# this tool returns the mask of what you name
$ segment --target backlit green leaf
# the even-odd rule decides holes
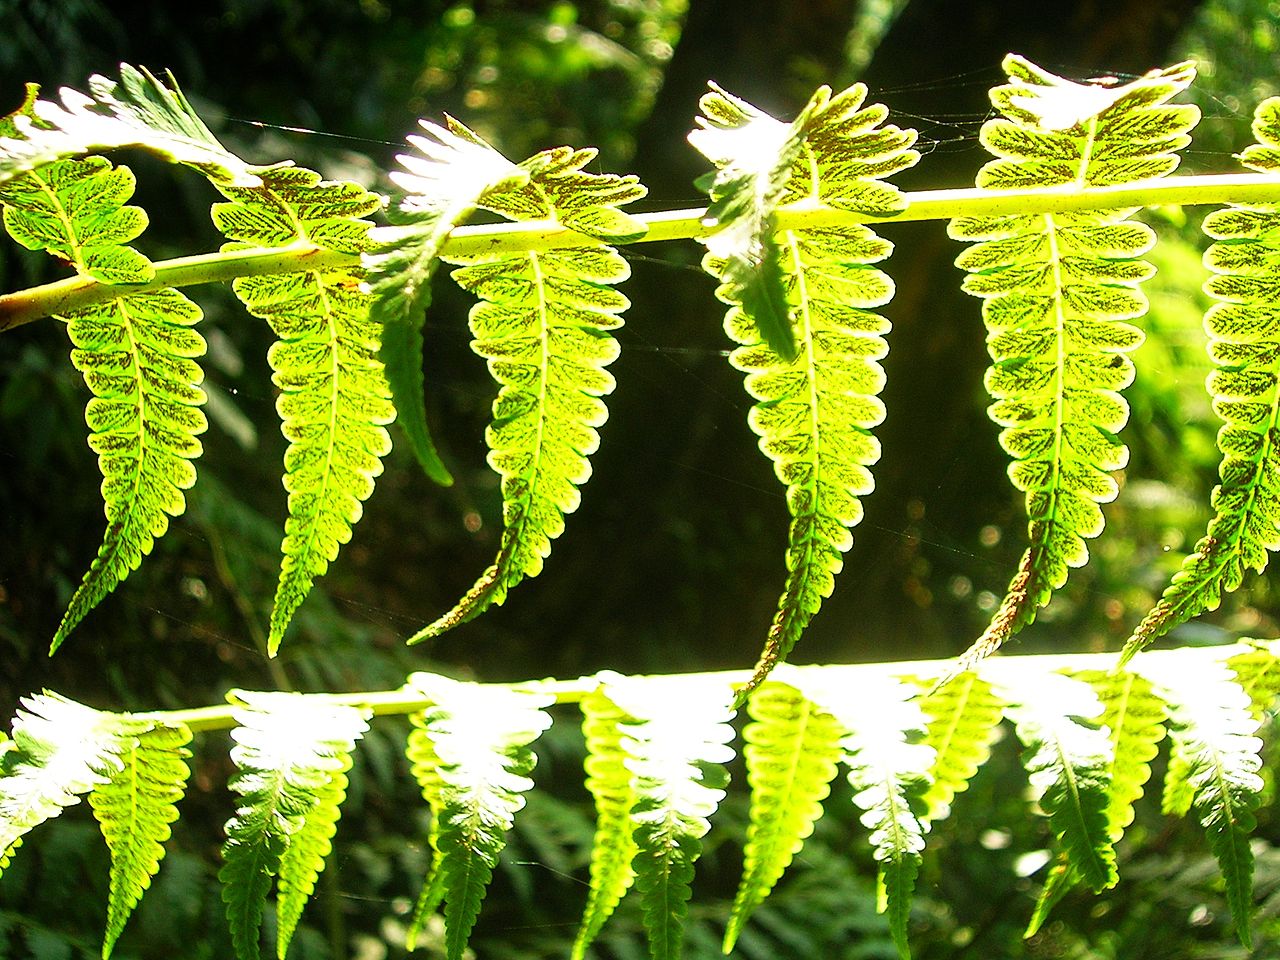
[[[953,219],[948,230],[953,238],[974,244],[956,260],[968,272],[963,289],[982,299],[991,364],[986,377],[992,419],[1002,428],[1001,443],[1012,459],[1009,471],[1014,486],[1025,493],[1030,544],[989,627],[960,661],[960,671],[988,655],[1031,620],[1074,568],[1088,562],[1086,541],[1103,531],[1102,504],[1115,498],[1118,488],[1111,473],[1127,465],[1128,451],[1117,435],[1128,419],[1128,406],[1119,393],[1133,381],[1134,367],[1127,354],[1142,342],[1143,333],[1129,321],[1144,315],[1148,303],[1138,287],[1154,270],[1138,258],[1155,240],[1151,229],[1129,221],[1133,208],[1063,213]],[[991,190],[1054,186],[1071,189],[1123,184],[1171,173],[1200,113],[1194,106],[1165,103],[1192,82],[1195,68],[1189,62],[1154,71],[1120,86],[1108,80],[1072,83],[1012,54],[1003,61],[1010,83],[991,90],[991,101],[1001,116],[984,123],[979,139],[996,158],[980,169],[976,185]]]
[[[564,531],[564,516],[578,509],[581,486],[590,476],[589,456],[599,447],[598,429],[608,417],[602,397],[612,391],[615,379],[604,370],[619,354],[613,334],[629,301],[612,287],[631,275],[627,262],[605,243],[592,246],[444,258],[460,265],[451,276],[481,301],[469,311],[473,350],[487,359],[490,373],[501,386],[486,435],[489,465],[501,476],[504,528],[496,560],[452,609],[414,635],[410,644],[434,637],[505,601],[508,591],[525,578],[539,575],[554,540]],[[479,206],[514,219],[553,220],[581,231],[593,230],[601,241],[635,238],[644,228],[614,207],[642,197],[646,191],[634,178],[583,172],[596,151],[563,148],[541,152],[520,165],[528,179],[507,182],[482,194]],[[606,219],[592,216],[601,209],[615,211]]]
[[[541,709],[554,699],[546,694],[459,682],[427,674],[412,674],[410,684],[434,704],[414,719],[415,729],[409,745],[415,773],[436,820],[430,837],[437,859],[421,900],[444,899],[446,956],[451,960],[461,958],[514,817],[525,804],[523,794],[534,785],[529,776],[537,760],[529,746],[550,724],[550,717]],[[427,907],[420,901],[419,914]]]
[[[1216,274],[1205,283],[1205,291],[1216,300],[1205,316],[1209,356],[1218,367],[1206,382],[1214,409],[1223,422],[1217,438],[1222,457],[1219,483],[1212,495],[1213,516],[1204,535],[1154,607],[1134,631],[1124,649],[1125,660],[1177,625],[1219,605],[1222,596],[1240,587],[1247,569],[1262,573],[1271,552],[1280,547],[1280,357],[1280,312],[1276,305],[1276,286],[1280,281],[1280,205],[1232,206],[1209,214],[1202,223],[1205,233],[1215,241],[1204,254],[1205,264]],[[1273,153],[1280,145],[1280,98],[1259,104],[1252,127],[1259,142],[1240,155],[1246,165],[1264,173],[1280,169],[1280,159]]]
[[[847,210],[876,211],[902,205],[898,193],[878,179],[915,163],[914,132],[881,125],[888,112],[880,105],[864,106],[866,88],[859,84],[833,96],[822,87],[794,123],[785,125],[715,87],[703,100],[702,128],[689,137],[718,167],[711,214],[723,227],[708,239],[704,268],[721,281],[716,295],[729,305],[724,328],[738,346],[730,362],[746,374],[745,387],[756,402],[748,418],[787,493],[791,523],[787,554],[787,580],[753,677],[739,695],[740,701],[790,652],[832,588],[853,539],[848,530],[862,518],[861,498],[874,489],[870,468],[880,457],[880,444],[870,431],[884,420],[882,359],[887,353],[888,322],[872,310],[893,298],[893,282],[873,264],[886,259],[893,247],[865,226],[778,231],[771,218],[778,204],[821,204]]]
[[[281,570],[270,624],[269,653],[274,655],[297,608],[349,538],[382,469],[381,458],[390,451],[390,438],[385,428],[396,416],[378,352],[381,326],[370,318],[371,295],[363,289],[359,267],[240,278],[232,285],[250,313],[266,319],[279,339],[267,352],[275,384],[281,391],[276,404],[289,445],[285,455],[284,485],[289,494]],[[231,202],[214,205],[214,222],[231,240],[223,249],[286,245],[303,241],[354,254],[369,248],[367,215],[380,206],[381,199],[353,183],[324,181],[314,172],[293,166],[262,171],[262,187],[220,187]]]

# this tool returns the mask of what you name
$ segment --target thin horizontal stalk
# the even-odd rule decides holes
[[[1119,186],[1079,188],[1073,186],[1019,190],[952,189],[904,193],[904,208],[884,217],[803,203],[781,208],[775,213],[778,229],[830,227],[858,223],[884,223],[1149,206],[1280,203],[1280,174],[1245,174],[1179,176]],[[0,296],[0,333],[46,316],[64,316],[75,310],[139,292],[230,280],[235,278],[357,266],[359,257],[330,251],[305,242],[278,248],[255,248],[190,256],[155,263],[155,279],[143,284],[110,284],[78,276]],[[456,229],[442,248],[443,257],[530,251],[592,245],[600,242],[549,221],[467,226]],[[646,231],[635,243],[703,238],[715,231],[704,207],[637,214]]]
[[[1057,671],[1117,670],[1118,655],[1114,653],[999,656],[990,658],[975,669],[983,678],[1009,690],[1033,690],[1037,677]],[[930,680],[948,675],[955,669],[955,660],[938,660],[836,665],[806,666],[782,665],[772,673],[769,682],[787,682],[788,676],[801,676],[806,672],[820,671],[829,679],[836,674],[854,691],[860,683],[883,684],[897,678],[916,678],[927,691]],[[1188,674],[1258,648],[1257,641],[1243,641],[1235,644],[1212,647],[1193,647],[1143,652],[1126,669],[1139,674],[1152,665],[1166,672],[1174,665]],[[369,709],[375,716],[408,715],[427,709],[433,702],[410,684],[391,691],[311,695],[334,704]],[[233,714],[243,702],[239,691],[230,691],[227,704],[172,711],[159,711],[131,715],[171,725],[183,724],[194,732],[226,729],[236,726]],[[544,680],[490,685],[550,694],[558,704],[575,704],[613,678],[628,681],[636,679],[608,674],[565,680]],[[752,675],[749,670],[678,674],[652,677],[699,686],[721,684],[727,692],[746,683]],[[1275,652],[1280,649],[1280,640],[1261,644]]]

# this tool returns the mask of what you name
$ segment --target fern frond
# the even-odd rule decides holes
[[[739,346],[730,356],[731,363],[746,374],[745,388],[756,401],[748,420],[786,489],[790,516],[786,584],[754,675],[738,697],[740,701],[789,653],[833,586],[852,541],[849,531],[863,516],[859,499],[874,488],[869,467],[880,458],[880,445],[871,432],[883,419],[881,358],[887,354],[888,321],[870,310],[892,299],[893,281],[872,265],[888,257],[892,246],[865,226],[777,231],[772,223],[774,208],[818,205],[865,212],[886,212],[903,206],[899,192],[880,179],[915,163],[915,132],[882,125],[888,111],[881,105],[862,106],[867,89],[859,84],[835,95],[821,87],[794,123],[784,124],[716,88],[702,99],[702,126],[689,139],[718,166],[710,213],[721,229],[706,239],[705,270],[722,280],[716,296],[729,305],[725,330]]]
[[[142,720],[125,720],[120,727],[118,762],[106,783],[96,785],[88,798],[111,854],[111,865],[106,928],[102,946],[102,957],[107,960],[132,911],[154,878],[165,852],[163,844],[171,835],[170,824],[178,819],[177,804],[183,797],[191,768],[184,762],[191,754],[186,747],[193,735],[184,725],[170,726]]]
[[[346,542],[382,469],[381,459],[391,448],[386,428],[396,415],[378,352],[381,327],[370,318],[371,295],[363,290],[361,269],[333,269],[237,279],[232,287],[249,312],[267,320],[279,339],[267,353],[276,386],[282,391],[276,403],[287,440],[284,483],[289,495],[289,513],[282,545],[283,560],[270,623],[269,654],[274,655],[297,608]],[[341,252],[356,253],[370,249],[369,222],[361,218],[380,207],[381,199],[353,183],[324,181],[314,172],[292,166],[261,171],[262,187],[219,187],[231,202],[214,204],[213,221],[231,240],[223,249],[284,246],[303,241]]]
[[[132,572],[185,507],[184,491],[195,482],[193,462],[203,451],[196,437],[206,429],[201,369],[195,360],[206,352],[203,338],[192,327],[202,317],[198,308],[177,290],[163,289],[81,309],[62,317],[74,347],[71,356],[93,395],[86,410],[90,447],[98,454],[107,530],[98,554],[73,597],[51,644],[52,653],[86,614]],[[110,283],[146,282],[155,275],[150,261],[127,245],[147,227],[146,212],[127,204],[136,184],[132,172],[98,157],[58,161],[0,183],[4,227],[14,239],[30,249],[46,251],[72,264],[79,275]]]
[[[1206,216],[1203,231],[1215,241],[1204,254],[1205,265],[1216,274],[1205,283],[1205,291],[1216,300],[1205,315],[1209,355],[1218,368],[1206,380],[1214,410],[1223,422],[1216,441],[1222,454],[1220,482],[1211,495],[1214,514],[1204,535],[1158,601],[1129,638],[1122,656],[1125,661],[1169,630],[1207,610],[1216,609],[1224,595],[1240,587],[1247,568],[1262,573],[1270,552],[1280,547],[1280,313],[1275,296],[1280,287],[1280,204],[1229,207]],[[1263,173],[1280,171],[1280,98],[1272,98],[1258,105],[1252,127],[1257,141],[1239,156],[1245,166]]]
[[[934,749],[936,759],[930,772],[931,784],[921,801],[925,813],[923,819],[933,823],[949,816],[955,795],[968,789],[969,782],[989,757],[992,746],[1000,736],[1004,704],[996,694],[991,684],[970,670],[952,679],[950,683],[937,688],[922,699],[921,708],[928,719],[925,742]]]
[[[607,680],[602,693],[626,716],[622,723],[622,743],[636,798],[630,813],[636,847],[633,869],[652,960],[678,960],[681,948],[695,863],[702,852],[701,838],[709,831],[709,819],[723,798],[727,775],[723,765],[733,758],[729,686],[716,678],[652,677],[634,680],[622,677]]]
[[[1016,488],[1025,493],[1030,544],[990,625],[961,660],[961,669],[985,657],[1026,624],[1088,556],[1085,540],[1100,534],[1104,521],[1099,504],[1113,500],[1118,488],[1110,472],[1125,466],[1129,452],[1117,436],[1129,416],[1121,391],[1133,381],[1134,367],[1128,355],[1143,339],[1142,331],[1129,322],[1145,314],[1148,303],[1138,287],[1154,270],[1138,257],[1155,241],[1147,226],[1129,221],[1133,208],[1062,214],[1014,215],[953,219],[948,230],[952,238],[974,244],[955,261],[968,272],[963,290],[981,298],[992,364],[984,382],[994,401],[988,413],[1002,429],[999,440],[1013,460],[1008,472]],[[992,89],[992,103],[1003,116],[984,123],[979,139],[996,158],[978,172],[977,186],[991,190],[1048,187],[1071,189],[1121,184],[1164,176],[1177,167],[1177,151],[1190,142],[1187,132],[1200,117],[1196,107],[1165,103],[1194,79],[1192,63],[1153,71],[1125,85],[1077,84],[1055,76],[1012,54],[1003,61],[1011,83]]]
[[[396,157],[405,170],[392,172],[389,178],[407,193],[390,213],[394,225],[373,230],[370,235],[379,247],[364,257],[374,298],[370,317],[382,327],[380,354],[398,414],[398,420],[417,459],[430,478],[444,486],[453,481],[437,453],[427,425],[424,397],[422,324],[431,298],[430,284],[441,246],[455,227],[476,207],[485,191],[526,182],[528,174],[500,154],[476,134],[450,116],[443,127],[425,120],[418,120],[426,135],[407,138],[419,153]]]
[[[144,148],[168,160],[193,166],[215,182],[256,185],[258,171],[228,151],[211,133],[169,75],[167,83],[145,70],[122,63],[120,84],[97,74],[89,79],[90,96],[65,87],[60,90],[60,102],[34,99],[35,85],[29,85],[28,106],[10,119],[11,124],[0,130],[0,183],[57,161],[99,150],[126,147]]]
[[[40,824],[59,815],[64,808],[79,802],[79,797],[106,783],[120,770],[120,719],[112,714],[102,713],[52,693],[24,697],[12,723],[12,739],[0,755],[0,869],[7,864],[10,855],[25,834]]]
[[[583,699],[580,705],[583,715],[583,730],[586,746],[586,785],[594,800],[596,815],[596,827],[590,861],[588,899],[571,954],[573,960],[582,960],[587,949],[634,881],[635,875],[633,864],[637,851],[630,814],[637,798],[632,775],[628,768],[621,724],[628,716],[598,688]]]
[[[785,683],[768,682],[756,689],[746,704],[752,720],[743,730],[744,754],[751,793],[750,822],[746,837],[743,872],[723,941],[724,953],[729,954],[752,911],[766,898],[814,828],[844,752],[841,743],[846,731],[836,719],[804,697],[799,690]]]
[[[537,759],[529,745],[552,723],[543,708],[555,698],[542,693],[459,682],[427,674],[415,674],[408,678],[411,686],[434,704],[416,717],[410,753],[414,771],[435,818],[431,839],[438,861],[431,870],[438,873],[444,906],[446,955],[451,960],[461,958],[506,837],[533,781],[529,778]]]
[[[629,267],[613,248],[603,242],[581,247],[527,252],[515,255],[487,254],[445,260],[462,265],[451,276],[482,301],[470,310],[472,349],[487,360],[490,373],[502,386],[493,406],[493,420],[486,433],[489,465],[501,476],[504,528],[496,560],[452,609],[409,639],[410,644],[433,637],[502,602],[517,582],[540,573],[553,541],[564,531],[564,516],[578,509],[581,485],[590,477],[589,456],[596,451],[607,410],[601,398],[613,390],[614,381],[604,368],[618,356],[619,346],[610,331],[618,327],[629,300],[611,287],[629,277]],[[506,184],[483,193],[479,206],[512,220],[548,220],[601,241],[621,242],[642,235],[644,227],[616,207],[646,195],[636,178],[584,172],[597,152],[564,148],[543,151],[519,165],[529,179],[522,185]]]
[[[846,732],[842,740],[843,759],[849,768],[848,779],[855,792],[852,802],[863,811],[860,822],[871,831],[870,840],[877,865],[877,910],[886,913],[893,941],[902,960],[910,960],[907,932],[911,904],[928,826],[923,799],[930,787],[937,754],[926,738],[926,718],[915,686],[890,675],[868,677],[852,697],[836,673],[800,669],[791,672],[792,681],[807,697],[833,715]]]
[[[1174,752],[1166,773],[1165,812],[1184,813],[1194,809],[1224,878],[1226,895],[1240,941],[1247,947],[1251,944],[1252,895],[1254,858],[1250,842],[1264,785],[1260,774],[1262,741],[1257,735],[1261,720],[1253,713],[1250,697],[1236,681],[1236,676],[1227,663],[1191,664],[1166,655],[1150,655],[1142,659],[1140,670],[1159,688],[1169,705]]]
[[[1092,670],[1072,674],[1074,679],[1089,683],[1104,707],[1100,722],[1111,742],[1111,761],[1103,776],[1109,788],[1106,809],[1107,834],[1113,849],[1134,817],[1134,807],[1151,775],[1150,761],[1157,755],[1159,742],[1165,738],[1167,714],[1165,703],[1145,677],[1131,672]],[[1049,874],[1026,933],[1028,937],[1037,932],[1054,904],[1080,880],[1080,872],[1069,857],[1061,854]],[[1119,878],[1115,873],[1107,885],[1112,887]]]
[[[244,707],[236,711],[231,758],[238,770],[228,786],[241,797],[234,817],[227,822],[220,881],[235,952],[238,960],[258,960],[261,918],[274,875],[279,877],[277,955],[283,958],[303,905],[311,894],[329,848],[345,790],[352,748],[367,728],[369,711],[336,704],[324,697],[282,693],[240,693]]]
[[[1093,689],[1083,681],[1048,672],[1024,689],[1008,688],[1000,691],[1011,700],[1005,714],[1014,722],[1017,735],[1026,748],[1022,757],[1036,798],[1049,819],[1050,828],[1072,872],[1096,892],[1114,884],[1117,876],[1109,815],[1111,808],[1111,771],[1116,758],[1109,731],[1099,724],[1104,709]]]

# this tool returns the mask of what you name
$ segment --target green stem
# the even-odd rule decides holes
[[[779,231],[873,222],[884,223],[1020,214],[1042,214],[1094,209],[1175,205],[1280,203],[1280,174],[1244,173],[1169,177],[1143,183],[1104,187],[1062,187],[999,191],[970,188],[905,193],[903,210],[880,217],[801,202],[775,212]],[[111,285],[80,276],[0,296],[0,333],[47,316],[59,315],[137,292],[230,280],[237,277],[275,274],[358,265],[358,257],[302,243],[285,247],[249,249],[190,256],[156,263],[156,278],[149,283]],[[443,256],[471,256],[486,253],[515,253],[596,244],[600,242],[547,220],[461,227],[452,232],[441,251]],[[635,242],[701,238],[712,232],[704,207],[637,214],[647,233]]]
[[[1028,689],[1036,676],[1055,671],[1117,670],[1116,653],[1088,654],[1019,655],[987,659],[979,668],[986,679],[1013,689]],[[955,660],[944,660],[810,666],[781,665],[769,679],[787,683],[787,672],[822,671],[825,676],[840,675],[851,690],[859,684],[893,682],[894,678],[912,677],[927,680],[955,673]],[[313,694],[335,704],[369,709],[374,716],[410,715],[426,709],[434,702],[410,685],[393,690],[358,693]],[[194,732],[228,729],[236,726],[233,715],[242,702],[240,690],[227,693],[228,704],[189,709],[132,714],[138,718],[153,719],[169,725],[184,724]],[[569,680],[549,679],[492,685],[553,695],[556,704],[576,704],[604,684],[619,680],[633,680],[606,673]],[[1257,649],[1258,641],[1211,647],[1191,647],[1143,653],[1143,663],[1175,661],[1185,671],[1191,661],[1199,660],[1205,667]],[[664,679],[723,684],[726,690],[744,685],[753,677],[750,670],[674,674]],[[1280,640],[1262,644],[1275,653],[1280,653]]]

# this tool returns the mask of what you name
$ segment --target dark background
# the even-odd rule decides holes
[[[206,312],[211,427],[189,506],[147,564],[91,615],[52,661],[46,645],[102,534],[96,465],[84,442],[84,392],[54,320],[5,335],[0,365],[0,709],[43,687],[110,710],[215,703],[229,687],[352,690],[394,687],[414,668],[488,679],[748,667],[754,661],[782,586],[787,518],[782,493],[744,420],[749,402],[724,355],[728,345],[697,244],[636,244],[616,392],[591,481],[543,573],[490,612],[426,647],[404,649],[401,639],[449,607],[493,557],[501,525],[496,480],[484,465],[483,432],[494,390],[468,344],[465,297],[442,277],[428,321],[428,410],[458,484],[435,489],[398,447],[348,547],[304,607],[278,661],[260,655],[284,515],[280,438],[265,359],[270,333],[220,288],[189,289]],[[1069,77],[1133,74],[1192,55],[1204,58],[1196,96],[1207,114],[1183,169],[1231,171],[1255,101],[1277,89],[1276,11],[1259,1],[1062,3],[1050,17],[1034,4],[897,0],[720,3],[676,0],[436,3],[332,0],[133,5],[72,0],[0,0],[0,101],[18,105],[24,81],[81,87],[92,72],[114,75],[120,60],[172,71],[213,128],[237,152],[261,163],[285,158],[379,188],[415,118],[456,114],[515,159],[560,143],[601,147],[600,170],[638,173],[651,194],[636,210],[700,205],[693,181],[706,167],[684,140],[708,78],[780,117],[793,115],[819,83],[865,82],[898,124],[921,130],[922,163],[896,180],[907,190],[969,185],[986,156],[975,141],[1003,55],[1011,49]],[[835,591],[793,656],[798,663],[948,657],[968,647],[1001,596],[1025,543],[1021,499],[1009,486],[981,382],[986,359],[978,302],[963,295],[942,224],[886,225],[898,295],[883,311],[893,323],[878,483]],[[1093,558],[1020,640],[1024,651],[1117,649],[1203,528],[1217,457],[1205,398],[1197,211],[1151,211],[1163,237],[1127,437],[1134,455]],[[1067,900],[1061,922],[1024,948],[1018,937],[1032,887],[1015,859],[1044,840],[1040,824],[1026,821],[1012,750],[985,771],[930,856],[917,923],[920,956],[1227,957],[1223,913],[1198,849],[1156,818],[1137,830],[1123,888],[1105,901]],[[396,759],[399,731],[389,725],[363,749],[332,868],[298,955],[397,956],[385,919],[415,892],[422,848],[404,842],[402,804],[415,804]],[[500,876],[477,935],[480,957],[560,955],[580,908],[581,888],[553,873],[578,871],[590,838],[571,731],[544,743],[542,786],[513,847],[537,866]],[[208,892],[220,824],[227,814],[225,750],[203,748],[172,856],[118,955],[216,956],[222,948],[216,894]],[[774,956],[889,956],[865,878],[847,867],[856,826],[825,823],[753,950]],[[52,824],[0,884],[0,926],[38,931],[7,940],[14,956],[95,947],[94,901],[68,916],[54,906],[65,891],[101,882],[100,864],[75,838],[88,821]],[[198,177],[129,153],[153,225],[138,245],[155,259],[217,248],[207,206],[217,197]],[[1173,635],[1177,644],[1276,634],[1271,589],[1258,577],[1214,615]],[[712,847],[689,955],[732,894],[735,851]],[[6,244],[0,256],[0,283],[10,290],[57,277],[56,266]],[[636,920],[621,916],[601,955],[631,956]],[[175,955],[164,931],[199,930]],[[741,809],[732,798],[722,813],[727,837]],[[1280,872],[1267,845],[1259,880]]]

